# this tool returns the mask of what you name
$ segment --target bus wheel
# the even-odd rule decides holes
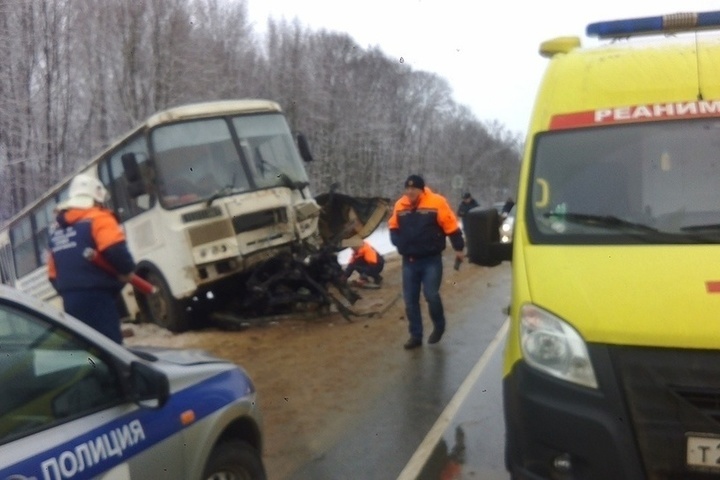
[[[202,478],[205,480],[266,480],[266,475],[262,461],[260,456],[256,449],[244,441],[234,440],[223,441],[214,448],[209,458]]]
[[[147,295],[136,293],[137,298],[141,299],[139,304],[144,315],[148,321],[173,332],[182,332],[189,328],[190,320],[190,316],[184,301],[180,301],[174,298],[167,283],[161,275],[152,271],[150,271],[143,277],[155,286],[157,290],[155,293]]]

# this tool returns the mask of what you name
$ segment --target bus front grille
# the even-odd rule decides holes
[[[237,234],[275,225],[281,223],[287,223],[288,219],[286,209],[282,207],[249,213],[233,217],[232,222],[235,233]]]
[[[226,219],[221,219],[212,222],[188,229],[188,233],[190,242],[193,247],[234,236],[234,235],[231,223]]]
[[[210,218],[222,216],[222,212],[220,208],[216,206],[212,206],[207,208],[191,212],[186,213],[182,215],[182,219],[184,223],[189,223],[194,221],[203,220],[209,219]]]

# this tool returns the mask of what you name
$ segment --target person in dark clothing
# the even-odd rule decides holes
[[[50,228],[48,267],[48,275],[51,283],[62,298],[65,311],[116,342],[122,345],[121,320],[116,303],[117,296],[136,266],[127,246],[124,233],[113,213],[102,206],[108,195],[106,189],[98,179],[88,175],[77,175],[71,182],[69,189],[69,199],[59,205],[55,223]],[[90,261],[84,256],[87,249],[96,250],[119,275],[112,275]]]
[[[432,192],[426,185],[423,178],[418,175],[410,175],[405,182],[405,193],[396,203],[388,223],[391,241],[402,258],[403,295],[409,327],[410,338],[404,345],[405,350],[422,346],[423,328],[419,301],[421,289],[424,294],[434,328],[427,342],[431,344],[437,343],[445,332],[446,324],[440,292],[442,277],[442,252],[446,247],[446,237],[448,237],[455,252],[457,265],[463,261],[464,239],[456,217],[444,196]]]
[[[352,248],[353,252],[344,273],[346,281],[356,270],[360,275],[359,283],[363,284],[368,282],[368,277],[373,279],[373,281],[377,286],[382,283],[383,278],[380,274],[384,267],[384,259],[382,255],[370,245],[367,241],[363,241],[362,245]]]
[[[457,212],[457,216],[461,218],[465,216],[469,210],[478,206],[478,203],[472,196],[468,191],[462,195],[462,199],[458,207]]]

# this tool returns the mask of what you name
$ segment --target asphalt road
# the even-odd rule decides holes
[[[348,429],[332,446],[297,470],[290,478],[294,480],[325,479],[331,480],[382,479],[395,480],[459,478],[508,479],[503,463],[504,436],[501,394],[501,356],[504,343],[506,317],[502,310],[509,304],[510,268],[508,264],[489,270],[486,284],[478,285],[477,295],[465,302],[459,314],[448,320],[448,331],[439,344],[407,352],[407,362],[387,388],[376,396],[368,409],[356,415]]]

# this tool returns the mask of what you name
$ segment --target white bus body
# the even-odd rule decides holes
[[[83,168],[81,172],[96,176],[104,183],[111,195],[110,206],[118,215],[125,230],[129,248],[138,266],[137,272],[160,288],[160,294],[141,299],[129,286],[122,292],[128,312],[133,318],[141,311],[157,324],[176,330],[187,328],[183,316],[191,299],[218,282],[301,244],[319,245],[318,220],[320,209],[311,194],[300,153],[310,152],[303,141],[299,153],[279,105],[267,100],[237,100],[182,106],[157,113],[113,144]],[[53,221],[57,204],[67,197],[68,177],[5,224],[0,231],[0,273],[2,281],[42,299],[52,301],[57,294],[47,280],[46,258],[48,225]]]

